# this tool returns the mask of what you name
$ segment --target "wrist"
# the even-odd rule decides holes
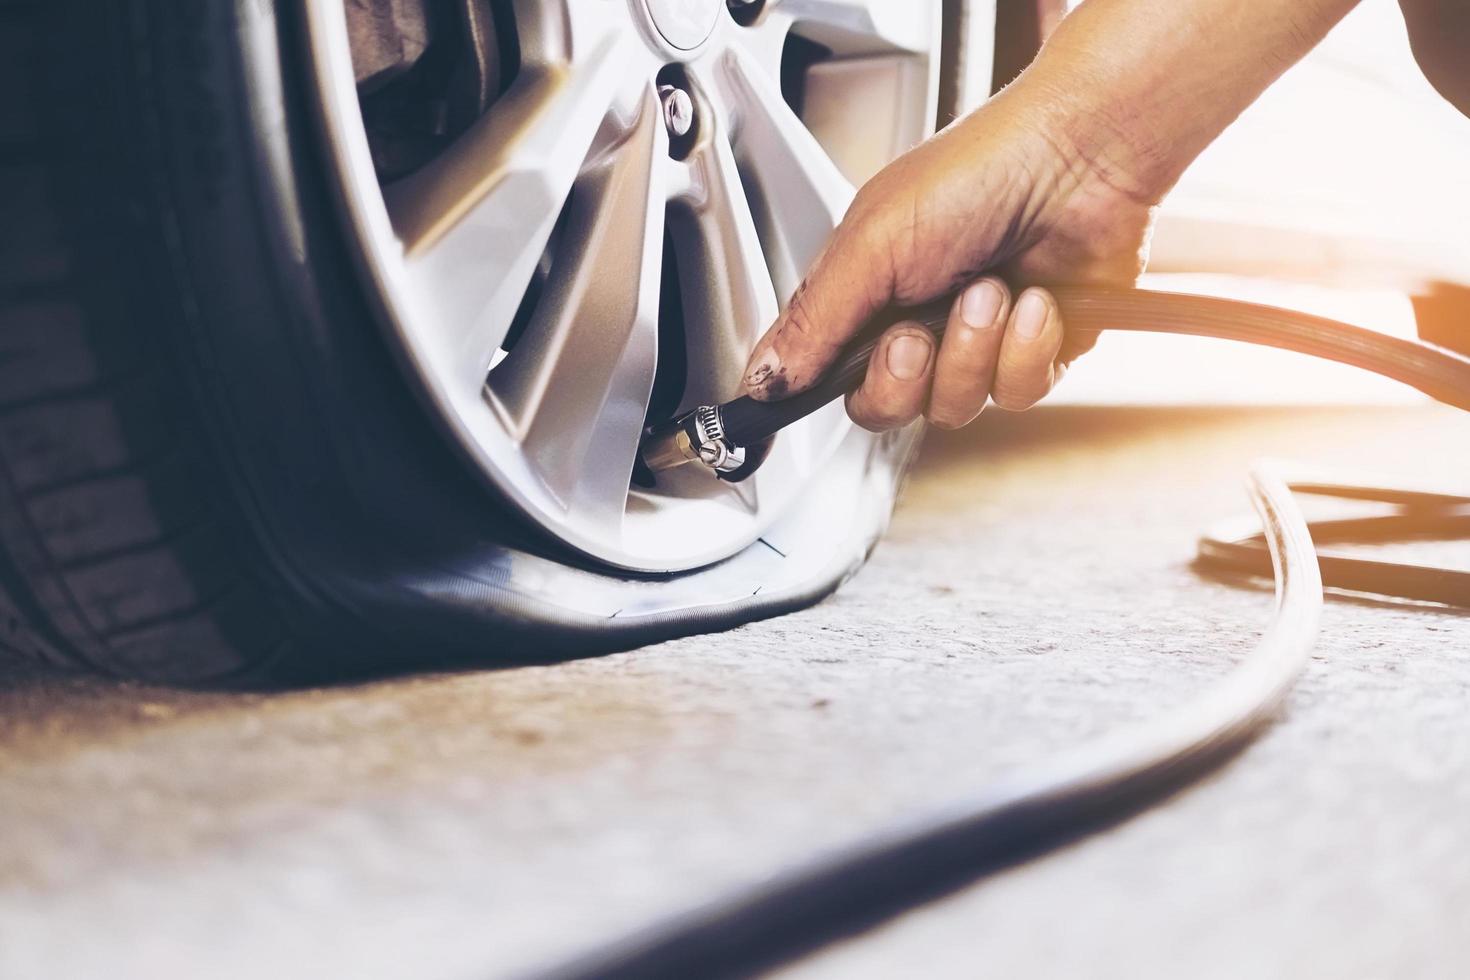
[[[1016,85],[1035,89],[1026,102],[1051,106],[1052,128],[1071,148],[1080,166],[1104,183],[1142,203],[1158,203],[1193,160],[1269,84],[1310,49],[1357,0],[1195,0],[1162,6],[1150,0],[1088,0],[1062,22]]]

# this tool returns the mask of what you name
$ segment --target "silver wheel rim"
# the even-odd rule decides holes
[[[737,395],[746,355],[843,215],[857,182],[932,130],[938,86],[941,0],[766,0],[752,24],[739,24],[720,0],[517,0],[514,7],[521,66],[513,82],[476,123],[423,168],[383,188],[377,180],[359,106],[341,0],[309,1],[307,24],[325,141],[348,226],[390,337],[459,447],[495,488],[556,540],[604,563],[639,572],[689,569],[727,557],[752,544],[798,495],[843,439],[870,437],[851,428],[840,405],[831,405],[778,436],[767,464],[746,483],[727,484],[692,466],[663,477],[652,491],[630,483],[658,361],[659,312],[666,229],[675,249],[683,301],[686,378],[679,410]],[[680,65],[699,120],[695,138],[682,160],[673,156],[654,77],[669,64]],[[791,34],[825,45],[835,54],[807,75],[801,117],[784,100],[779,83],[782,54]],[[508,353],[502,345],[555,229],[559,239],[553,269],[528,325]]]

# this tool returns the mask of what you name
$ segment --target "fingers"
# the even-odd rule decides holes
[[[906,322],[891,327],[881,337],[868,364],[866,376],[861,386],[847,398],[848,415],[859,425],[872,431],[881,431],[907,425],[923,412],[928,396],[934,368],[936,344],[932,335],[918,323]]]
[[[874,270],[891,269],[886,249],[876,244],[878,237],[870,225],[851,217],[833,236],[784,311],[756,347],[748,363],[744,380],[749,393],[758,400],[778,399],[804,390],[818,379],[847,340],[891,297],[891,276],[876,275]]]
[[[980,414],[990,394],[1010,310],[1010,292],[1000,278],[986,277],[966,288],[952,306],[936,364],[934,381],[926,418],[939,428],[957,428],[968,423]]]
[[[1027,288],[1013,305],[1004,281],[988,276],[967,287],[952,306],[943,339],[939,344],[919,323],[906,322],[892,327],[879,340],[862,385],[848,399],[848,414],[857,424],[876,432],[906,425],[922,414],[940,428],[958,428],[978,416],[989,398],[1002,408],[1016,412],[1031,407],[1052,389],[1064,370],[1058,359],[1065,332],[1055,300],[1044,288]]]
[[[990,394],[996,405],[1006,410],[1020,411],[1031,407],[1052,389],[1058,377],[1056,363],[1064,338],[1064,329],[1055,299],[1044,288],[1032,287],[1022,293],[1012,308],[1004,333]]]
[[[922,414],[940,428],[958,428],[978,417],[988,399],[1003,409],[1018,411],[1031,407],[1052,389],[1065,369],[1058,361],[1065,333],[1056,301],[1045,289],[1036,286],[1024,291],[1013,305],[1007,285],[997,277],[986,277],[968,286],[952,305],[942,343],[916,322],[903,322],[887,330],[878,342],[861,386],[847,398],[848,415],[866,430],[881,431],[906,425]]]

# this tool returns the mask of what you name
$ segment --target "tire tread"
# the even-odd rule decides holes
[[[184,681],[215,681],[244,673],[280,656],[291,642],[271,599],[247,572],[217,505],[224,492],[191,427],[177,424],[187,407],[184,386],[169,377],[172,361],[161,330],[143,321],[115,274],[84,275],[85,258],[66,244],[88,234],[62,206],[57,149],[43,133],[39,82],[42,4],[0,2],[0,215],[0,403],[0,647],[22,656],[125,675]]]

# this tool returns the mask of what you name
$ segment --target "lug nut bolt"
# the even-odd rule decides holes
[[[727,0],[726,6],[733,18],[742,25],[749,26],[753,23],[763,8],[763,0]]]
[[[662,85],[658,89],[665,123],[669,135],[676,138],[685,136],[692,130],[694,123],[694,104],[689,94],[682,89],[672,85]]]

